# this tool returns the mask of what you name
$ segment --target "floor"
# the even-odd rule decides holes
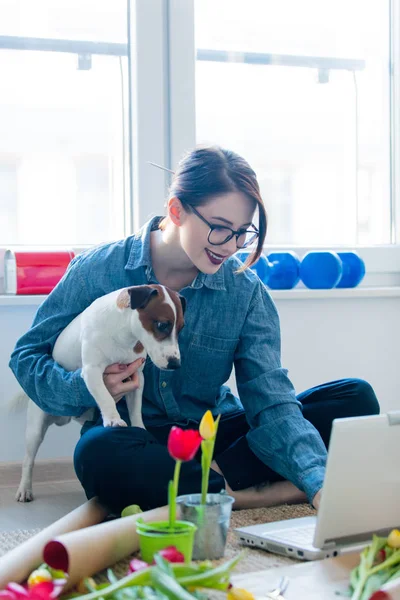
[[[0,531],[8,531],[18,529],[27,529],[42,528],[52,523],[86,501],[86,497],[78,480],[72,479],[67,481],[37,482],[33,484],[34,501],[29,503],[16,502],[14,498],[18,485],[0,485]]]

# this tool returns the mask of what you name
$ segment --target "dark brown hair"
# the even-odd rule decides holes
[[[259,222],[258,226],[259,236],[256,247],[246,261],[241,271],[253,265],[261,255],[267,230],[267,215],[264,203],[260,193],[259,185],[255,173],[246,160],[234,152],[217,146],[199,146],[184,156],[179,163],[173,177],[169,192],[169,198],[176,197],[181,201],[184,208],[190,211],[191,206],[196,207],[204,205],[215,196],[231,192],[241,192],[253,201],[258,209]],[[166,223],[165,218],[160,224],[160,229],[164,228]]]

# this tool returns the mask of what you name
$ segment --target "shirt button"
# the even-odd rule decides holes
[[[162,388],[166,388],[167,384],[167,382],[163,381],[161,385],[162,385]]]

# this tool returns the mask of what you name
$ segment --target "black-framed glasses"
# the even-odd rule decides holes
[[[208,236],[208,242],[212,245],[216,246],[225,244],[235,236],[236,236],[236,243],[237,249],[246,248],[255,242],[259,236],[259,231],[253,224],[247,229],[243,229],[236,231],[226,226],[212,224],[208,221],[192,206],[189,206],[190,210],[204,222],[210,229]]]

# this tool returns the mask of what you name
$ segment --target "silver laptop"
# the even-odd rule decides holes
[[[242,544],[259,547],[268,551],[304,560],[316,560],[362,549],[370,542],[373,532],[383,536],[400,525],[400,411],[374,416],[337,419],[333,422],[325,479],[318,516],[307,517],[251,526],[235,529],[235,533]]]

